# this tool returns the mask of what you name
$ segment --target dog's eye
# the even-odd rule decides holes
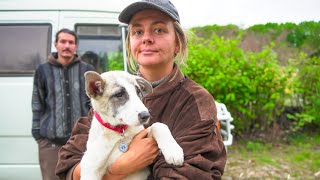
[[[125,92],[122,91],[118,92],[115,94],[113,95],[116,97],[122,97],[124,93]]]
[[[126,91],[124,90],[126,89],[123,88],[119,89],[119,90],[114,93],[116,94],[113,94],[113,96],[119,98],[124,96]]]

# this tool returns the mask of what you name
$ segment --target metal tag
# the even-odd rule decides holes
[[[122,152],[126,152],[128,149],[128,145],[125,143],[124,142],[120,142],[119,147],[120,151]]]

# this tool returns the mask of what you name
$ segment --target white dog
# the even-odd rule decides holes
[[[149,120],[150,114],[148,110],[141,101],[142,95],[152,91],[151,85],[141,77],[135,76],[123,71],[110,71],[100,75],[94,71],[85,72],[86,92],[91,99],[92,106],[95,113],[92,122],[87,143],[87,149],[81,161],[81,180],[100,180],[106,172],[108,166],[112,164],[121,154],[127,150],[129,144],[135,135],[144,129],[143,124]],[[156,123],[150,126],[150,135],[154,137],[167,163],[175,165],[182,165],[184,160],[184,155],[182,149],[173,138],[169,129],[165,124],[160,123]],[[136,179],[138,180],[147,179],[150,172],[148,168],[125,177],[127,179]]]

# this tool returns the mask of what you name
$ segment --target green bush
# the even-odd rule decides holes
[[[103,54],[99,54],[100,59],[99,66],[97,69],[98,72],[101,73],[114,70],[124,70],[124,66],[123,53],[121,49],[120,51],[116,52],[110,52],[109,54],[105,53]]]
[[[303,22],[298,25],[288,34],[287,38],[288,42],[292,43],[295,47],[300,47],[304,44],[308,44],[310,46],[315,48],[319,50],[320,42],[320,35],[319,37],[320,31],[320,23],[318,22],[314,22],[310,21],[312,22]]]
[[[123,54],[120,50],[119,52],[110,53],[108,57],[108,61],[107,68],[105,68],[109,71],[114,70],[124,70],[124,67]]]
[[[291,66],[296,69],[296,76],[294,76],[293,84],[294,89],[292,89],[292,93],[299,103],[298,106],[301,106],[302,112],[289,116],[291,119],[295,120],[295,128],[300,129],[307,125],[312,125],[316,127],[320,127],[320,67],[320,58],[316,57],[307,57],[303,52],[299,55],[301,56],[296,59],[291,60]]]
[[[186,74],[192,79],[204,87],[214,96],[215,100],[225,103],[235,119],[234,123],[239,131],[250,133],[258,131],[266,131],[270,125],[276,118],[282,110],[283,106],[284,93],[287,74],[282,67],[278,65],[276,54],[272,51],[272,47],[267,47],[259,53],[246,53],[238,47],[240,37],[237,39],[226,39],[214,35],[210,38],[201,38],[191,37],[189,44],[189,55],[187,68],[183,69]]]
[[[242,31],[238,26],[230,24],[230,25],[223,26],[215,25],[209,25],[201,27],[196,27],[192,28],[192,31],[199,37],[207,39],[212,37],[212,35],[216,35],[222,37],[233,39],[243,32]]]
[[[236,127],[235,131],[247,133],[264,131],[270,127],[270,124],[279,123],[283,129],[289,132],[292,130],[300,130],[305,127],[320,128],[320,95],[319,91],[320,87],[320,35],[320,22],[310,22],[297,24],[291,23],[278,24],[274,23],[268,23],[264,25],[255,25],[247,29],[241,29],[234,25],[220,26],[216,25],[192,28],[193,33],[200,38],[192,37],[189,44],[189,57],[188,68],[184,69],[187,75],[206,88],[214,97],[218,101],[225,103],[235,119],[234,123]],[[290,111],[284,111],[284,106],[288,109]],[[249,42],[253,42],[253,44],[245,44]]]

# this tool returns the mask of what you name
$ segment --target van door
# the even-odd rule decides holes
[[[60,21],[61,27],[66,27],[75,30],[79,37],[79,44],[77,54],[79,54],[83,60],[95,66],[98,72],[102,73],[103,72],[113,70],[126,70],[126,64],[124,60],[123,53],[122,31],[118,21],[118,14],[105,12],[96,12],[98,13],[90,12],[78,12],[76,17],[72,12],[65,11],[67,12],[61,12],[60,17]]]
[[[46,61],[47,57],[51,50],[52,31],[57,24],[58,14],[53,12],[19,12],[7,11],[0,13],[0,63],[0,97],[1,101],[0,106],[1,111],[0,116],[0,173],[0,179],[8,179],[12,180],[19,179],[41,180],[41,175],[38,160],[38,147],[31,135],[32,116],[31,109],[31,102],[33,75],[35,69],[38,64]]]
[[[97,70],[100,72],[111,70],[126,70],[123,54],[122,32],[117,19],[118,13],[99,11],[47,11],[43,10],[35,11],[0,11],[0,63],[0,98],[2,101],[0,104],[0,148],[0,179],[21,180],[40,180],[41,176],[38,158],[38,147],[31,135],[32,116],[31,103],[33,80],[33,74],[38,64],[46,61],[49,54],[56,51],[54,45],[55,33],[62,28],[68,28],[76,31],[79,36],[79,47],[77,53],[81,55],[84,60],[96,66]]]

